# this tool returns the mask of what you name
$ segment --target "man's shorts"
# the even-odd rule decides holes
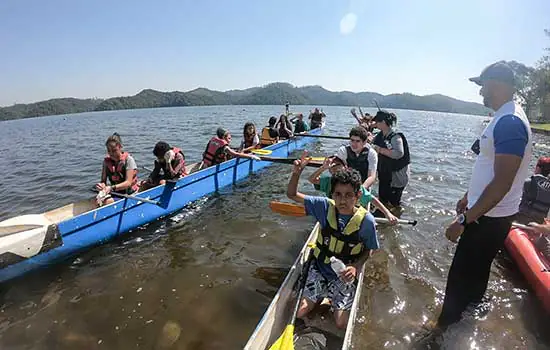
[[[339,277],[329,282],[317,268],[314,261],[310,266],[304,292],[304,297],[315,303],[316,303],[325,298],[329,298],[332,304],[332,308],[336,310],[342,310],[347,311],[351,309],[355,295],[356,289],[356,283],[345,284]]]

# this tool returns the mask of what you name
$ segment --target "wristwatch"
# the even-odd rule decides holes
[[[458,215],[456,219],[457,219],[457,222],[463,226],[466,226],[467,222],[466,221],[466,216],[463,212],[462,214]]]

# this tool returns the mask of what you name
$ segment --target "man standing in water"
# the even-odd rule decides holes
[[[503,245],[519,207],[524,181],[528,174],[528,169],[532,154],[531,132],[529,122],[522,108],[513,101],[515,90],[514,72],[503,60],[486,67],[479,76],[469,80],[481,86],[480,95],[483,96],[484,105],[495,111],[494,117],[481,135],[479,152],[475,162],[468,191],[458,202],[456,208],[458,216],[447,228],[445,234],[450,241],[457,242],[460,236],[448,276],[443,307],[438,320],[438,327],[442,330],[461,319],[464,311],[471,306],[476,306],[481,302],[487,287],[492,261]]]

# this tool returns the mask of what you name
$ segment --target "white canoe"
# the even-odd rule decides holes
[[[263,350],[268,349],[277,339],[282,333],[285,327],[290,321],[290,314],[295,303],[297,283],[302,272],[302,268],[308,257],[311,249],[308,244],[316,241],[319,230],[319,223],[317,223],[313,229],[286,277],[245,346],[244,350]],[[358,286],[353,303],[348,323],[341,348],[345,350],[351,349],[351,343],[359,301],[361,296],[361,287],[363,283],[364,264],[360,271],[356,282]],[[332,317],[328,320],[324,320],[334,324]],[[316,323],[316,327],[320,326]]]

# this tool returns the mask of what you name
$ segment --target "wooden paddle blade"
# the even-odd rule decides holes
[[[272,211],[278,213],[282,215],[289,216],[301,217],[306,216],[305,207],[297,204],[280,202],[276,201],[272,201],[269,205]]]
[[[290,324],[288,325],[287,325],[283,333],[277,340],[269,349],[270,350],[294,350],[294,325]]]

